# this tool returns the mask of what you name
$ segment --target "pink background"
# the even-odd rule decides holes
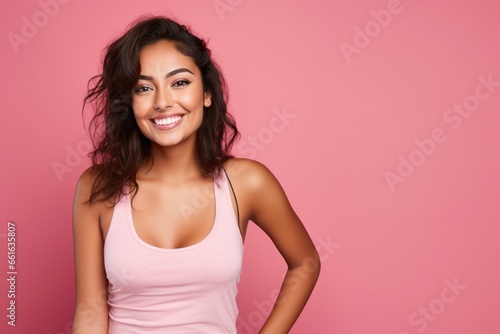
[[[357,333],[411,334],[418,333],[491,334],[500,332],[499,208],[500,120],[500,4],[496,1],[365,0],[361,1],[243,1],[239,0],[173,1],[61,1],[56,9],[54,0],[26,0],[1,4],[0,17],[2,90],[0,209],[0,276],[7,277],[7,220],[17,223],[17,327],[7,326],[7,280],[0,282],[0,333],[70,333],[74,302],[74,280],[71,209],[76,179],[89,164],[85,154],[89,143],[82,131],[81,104],[88,78],[97,73],[101,50],[137,16],[149,13],[173,16],[206,39],[229,82],[231,110],[243,135],[234,153],[262,161],[278,178],[318,248],[324,264],[316,289],[291,333]],[[265,234],[250,223],[238,299],[240,333],[257,333],[287,267]],[[54,165],[65,168],[64,174],[54,172]],[[8,38],[24,38],[20,45]],[[26,28],[34,21],[37,32]],[[278,112],[289,117],[277,120]]]

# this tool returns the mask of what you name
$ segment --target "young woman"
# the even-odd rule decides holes
[[[73,226],[76,284],[76,303],[72,333],[236,333],[237,306],[235,301],[242,263],[243,247],[248,221],[252,221],[268,235],[286,261],[288,268],[280,293],[268,318],[258,333],[287,333],[303,309],[317,281],[320,270],[319,256],[305,228],[293,210],[279,182],[265,166],[253,160],[231,157],[230,150],[239,133],[232,117],[227,111],[227,96],[225,82],[204,41],[191,33],[188,28],[164,17],[150,17],[136,22],[126,33],[108,46],[103,62],[102,74],[91,79],[85,103],[94,103],[96,111],[90,125],[95,148],[91,155],[93,165],[82,174],[76,187],[73,210]]]

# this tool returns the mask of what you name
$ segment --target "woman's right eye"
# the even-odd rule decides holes
[[[143,93],[147,91],[151,90],[151,88],[147,86],[140,86],[134,89],[135,94],[136,93]]]

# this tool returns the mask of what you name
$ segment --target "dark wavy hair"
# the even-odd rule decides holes
[[[93,104],[95,112],[89,123],[89,134],[94,146],[89,155],[92,161],[90,171],[95,177],[88,203],[108,201],[114,205],[124,194],[123,189],[126,183],[131,186],[130,192],[137,193],[136,173],[151,151],[151,142],[141,132],[134,117],[132,109],[132,92],[139,79],[140,69],[139,55],[143,48],[161,40],[167,40],[173,42],[177,50],[184,55],[192,58],[202,74],[203,91],[211,93],[212,102],[210,107],[205,107],[201,126],[197,131],[195,150],[196,157],[205,174],[216,178],[220,173],[224,162],[233,157],[230,153],[232,145],[240,135],[233,117],[227,111],[228,93],[225,81],[218,66],[211,58],[211,52],[204,40],[194,35],[188,27],[163,16],[148,16],[135,21],[125,34],[114,41],[106,47],[102,65],[102,73],[91,78],[88,83],[86,96],[84,100],[82,113],[88,103]]]

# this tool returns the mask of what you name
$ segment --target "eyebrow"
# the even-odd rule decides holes
[[[193,75],[195,74],[187,68],[179,68],[174,70],[173,70],[165,75],[165,79],[166,79],[179,73],[187,72],[192,74]],[[153,81],[153,77],[141,74],[140,76],[139,74],[139,79],[150,81]]]

